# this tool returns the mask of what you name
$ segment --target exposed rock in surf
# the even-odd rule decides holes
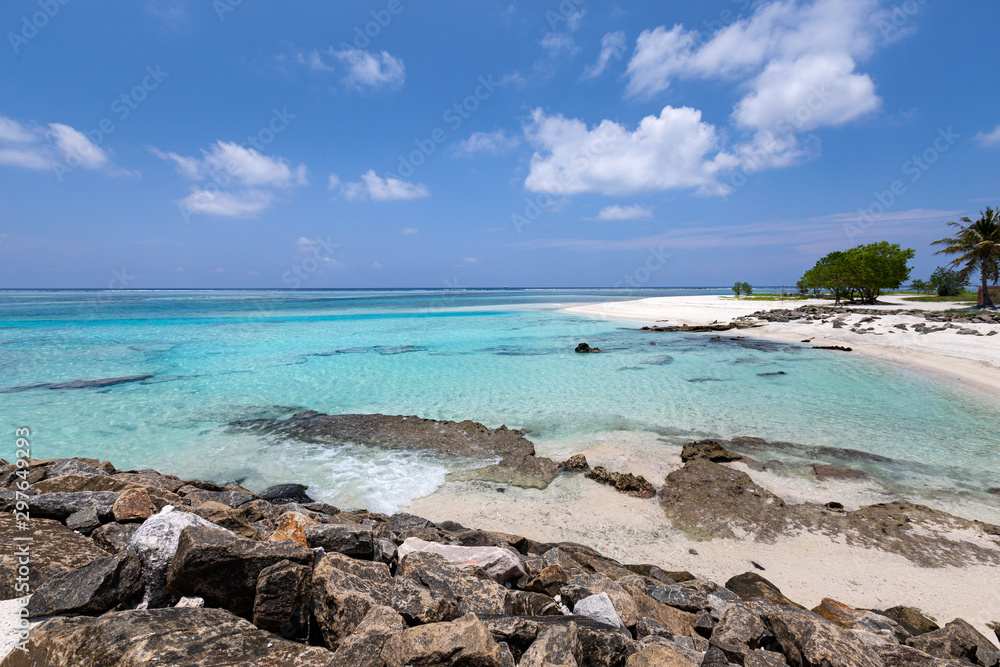
[[[575,347],[575,352],[580,353],[597,353],[601,352],[600,348],[593,347],[595,348],[590,347],[588,343],[580,343]]]
[[[576,454],[569,457],[562,465],[566,470],[589,470],[590,468],[586,458],[583,454]]]
[[[389,449],[426,451],[481,461],[498,461],[493,465],[452,475],[450,479],[472,479],[545,489],[558,472],[559,465],[549,459],[535,456],[534,446],[520,431],[502,426],[493,429],[469,420],[461,422],[431,420],[412,416],[400,416],[352,414],[329,415],[307,410],[286,419],[255,419],[232,422],[231,427],[294,438],[306,442],[331,444],[352,443]]]
[[[634,475],[630,473],[624,473],[609,471],[601,466],[597,466],[585,473],[586,477],[598,482],[609,485],[624,494],[640,498],[651,498],[655,496],[656,492],[652,484],[643,477]]]

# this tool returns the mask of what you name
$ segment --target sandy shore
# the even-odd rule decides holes
[[[836,329],[829,323],[807,322],[769,323],[740,333],[744,335],[797,342],[807,339],[818,345],[847,345],[857,352],[889,363],[900,364],[946,378],[968,388],[1000,396],[1000,335],[979,337],[959,334],[957,328],[925,334],[895,328],[899,324],[913,325],[924,320],[920,317],[893,313],[902,309],[943,310],[960,307],[964,304],[908,302],[899,297],[889,296],[881,299],[885,304],[864,307],[885,311],[880,319],[863,326],[874,327],[874,331],[862,334],[852,332],[850,328],[865,316],[856,314],[846,318],[844,328]],[[830,300],[747,301],[717,296],[666,297],[570,307],[567,312],[594,317],[636,322],[645,325],[699,325],[728,322],[758,311],[813,305],[832,305]],[[961,326],[986,333],[997,327],[981,323]]]

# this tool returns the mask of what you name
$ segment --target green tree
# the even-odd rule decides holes
[[[1000,215],[996,209],[987,207],[978,220],[973,221],[968,217],[961,218],[959,222],[949,221],[948,225],[957,229],[955,236],[943,238],[933,242],[932,245],[945,246],[936,254],[959,255],[948,265],[959,269],[959,277],[966,280],[978,269],[980,273],[984,309],[994,307],[988,289],[990,280],[997,281],[997,275],[1000,268]]]
[[[732,289],[737,297],[742,293],[744,283],[736,281]]]
[[[802,286],[812,289],[830,289],[836,301],[861,299],[864,303],[875,303],[883,289],[897,289],[909,278],[910,268],[907,262],[916,255],[913,249],[901,249],[898,244],[891,244],[883,241],[846,250],[833,252],[820,259],[815,266],[806,272],[800,282]]]
[[[912,290],[922,294],[932,291],[931,283],[918,279],[911,281],[910,286]]]
[[[750,283],[746,282],[740,283],[743,293],[747,295],[752,295],[752,287]]]
[[[936,292],[938,296],[947,297],[951,297],[958,296],[966,290],[969,280],[960,276],[960,272],[956,270],[945,267],[937,267],[930,277],[929,284],[931,290]]]

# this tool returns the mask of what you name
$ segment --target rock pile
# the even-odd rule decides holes
[[[303,487],[272,488],[258,495],[240,486],[182,480],[148,470],[119,472],[107,463],[76,459],[32,462],[30,470],[37,492],[31,496],[33,553],[29,615],[40,620],[31,631],[27,651],[13,650],[0,667],[140,666],[207,667],[218,665],[396,667],[406,665],[472,667],[642,667],[646,666],[767,667],[818,665],[837,667],[1000,665],[1000,650],[960,618],[940,628],[915,609],[863,610],[829,599],[810,612],[786,597],[773,584],[751,572],[719,585],[686,572],[672,572],[652,564],[623,564],[577,543],[542,543],[513,534],[477,530],[449,521],[436,524],[413,515],[349,512],[310,500]],[[711,460],[734,456],[719,444],[688,448],[688,466],[727,468]],[[70,519],[93,509],[98,526],[77,533],[69,528]],[[0,516],[0,535],[6,540],[20,534],[8,512]],[[10,560],[2,561],[3,583],[12,581]],[[9,466],[0,470],[5,489],[10,486]]]

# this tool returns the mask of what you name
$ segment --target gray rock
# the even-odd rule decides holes
[[[66,520],[66,525],[69,529],[88,535],[101,525],[96,509],[92,507],[88,507],[80,510],[70,515]]]
[[[373,560],[392,565],[391,564],[398,559],[398,551],[395,543],[388,539],[381,538],[375,541],[374,547]]]
[[[228,506],[232,508],[237,508],[244,504],[255,500],[253,495],[235,490],[211,491],[188,485],[181,488],[176,492],[190,502],[192,506],[197,506],[203,503],[211,501],[220,503]]]
[[[385,663],[380,657],[387,640],[402,633],[406,628],[406,623],[400,615],[388,607],[376,606],[370,609],[356,629],[338,648],[334,657],[334,664],[355,667],[384,667]]]
[[[553,625],[543,630],[532,644],[524,653],[519,663],[520,667],[575,667],[583,661],[583,648],[579,635],[578,629],[575,623],[564,626]]]
[[[72,514],[85,509],[94,509],[102,521],[113,521],[112,507],[120,494],[116,492],[103,492],[81,491],[79,492],[65,492],[47,493],[31,496],[27,500],[29,513],[33,517],[49,518],[64,521]]]
[[[252,616],[253,624],[260,628],[276,633],[287,639],[305,637],[308,630],[309,608],[309,590],[311,583],[312,568],[283,560],[261,570],[257,580]]]
[[[134,553],[126,551],[117,555],[96,560],[88,564],[47,580],[35,590],[28,604],[29,618],[68,613],[99,615],[131,600],[136,600],[142,596],[142,569],[138,558]]]
[[[662,586],[651,589],[649,593],[653,598],[667,605],[689,612],[697,612],[710,607],[708,600],[705,596],[686,588],[679,586]]]
[[[46,475],[48,479],[68,475],[99,476],[107,476],[108,473],[96,467],[75,459],[61,459],[49,466]]]
[[[355,525],[322,524],[306,527],[306,533],[307,544],[311,548],[322,547],[326,553],[340,553],[351,557],[372,560],[374,556],[374,535],[372,530],[369,526]]]
[[[952,658],[967,661],[983,667],[996,667],[1000,661],[1000,651],[985,637],[963,619],[956,619],[942,628],[906,640],[906,644],[937,658],[945,659]]]
[[[97,546],[112,554],[118,553],[126,549],[132,537],[135,533],[139,529],[140,525],[135,523],[121,524],[114,522],[110,522],[99,527],[90,533],[90,537]]]
[[[269,487],[259,494],[260,499],[272,502],[296,502],[305,504],[315,502],[306,492],[307,487],[300,484],[288,483],[286,484],[280,484]]]
[[[657,621],[647,617],[642,617],[635,626],[636,639],[640,640],[648,636],[653,636],[662,637],[668,640],[673,639],[673,635],[667,628]]]
[[[602,623],[616,627],[624,627],[624,625],[619,617],[611,600],[607,593],[603,592],[586,597],[576,602],[573,608],[573,614],[586,616]]]

